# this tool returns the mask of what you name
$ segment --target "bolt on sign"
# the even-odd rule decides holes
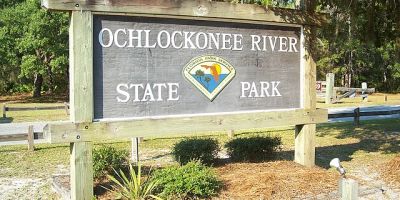
[[[94,119],[137,118],[160,116],[209,114],[237,112],[248,112],[285,109],[297,109],[302,107],[301,89],[303,84],[301,62],[301,26],[258,25],[252,24],[187,20],[121,16],[108,16],[94,15],[93,21],[94,27],[93,35],[94,41]]]

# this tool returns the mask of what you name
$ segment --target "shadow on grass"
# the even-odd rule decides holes
[[[319,126],[317,137],[333,136],[338,139],[344,140],[349,139],[357,139],[359,142],[336,145],[320,147],[316,148],[316,165],[326,168],[329,168],[329,163],[331,159],[336,157],[343,161],[348,161],[352,160],[352,156],[355,152],[360,151],[367,152],[365,153],[377,152],[385,154],[393,154],[400,153],[400,119],[391,119],[389,120],[377,120],[361,121],[362,125],[358,127],[353,126],[352,123],[342,123],[326,124]],[[331,133],[333,129],[335,132]]]
[[[338,158],[342,161],[351,161],[354,154],[358,151],[368,153],[395,154],[400,153],[400,119],[391,119],[389,120],[379,120],[361,121],[362,125],[359,127],[355,127],[351,122],[326,124],[319,125],[318,128],[317,137],[333,137],[341,140],[341,142],[346,142],[346,139],[352,139],[347,143],[320,147],[316,147],[316,165],[328,169],[330,160],[334,158]],[[277,160],[285,160],[294,161],[294,152],[292,149],[287,151],[281,151],[277,153]]]
[[[5,123],[10,123],[14,120],[13,117],[4,117],[6,118],[2,117],[0,119],[0,124]]]

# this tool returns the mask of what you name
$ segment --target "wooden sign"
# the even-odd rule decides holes
[[[295,162],[308,166],[313,166],[315,162],[315,123],[327,122],[327,110],[316,109],[316,100],[315,80],[316,74],[315,63],[309,51],[312,44],[312,26],[321,24],[325,19],[324,15],[297,10],[279,9],[271,9],[255,5],[244,5],[204,0],[191,1],[156,0],[42,0],[42,6],[50,10],[70,11],[71,15],[70,34],[70,110],[71,122],[53,123],[47,125],[44,130],[44,136],[52,143],[71,143],[71,199],[92,199],[93,195],[92,141],[128,138],[143,136],[164,136],[206,131],[220,131],[277,126],[295,126]]]
[[[284,109],[298,109],[302,106],[301,87],[304,83],[301,77],[301,27],[290,25],[258,25],[252,24],[152,18],[117,16],[105,16],[95,15],[93,20],[94,28],[93,34],[94,42],[94,119],[136,118],[160,116],[248,112]]]

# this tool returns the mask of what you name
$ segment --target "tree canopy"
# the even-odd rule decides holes
[[[1,71],[0,92],[5,93],[33,91],[33,96],[40,96],[43,88],[51,93],[57,90],[65,92],[68,79],[67,71],[68,67],[68,14],[64,13],[50,12],[40,8],[40,1],[36,0],[16,1],[18,0],[7,0],[0,3],[0,8],[3,8],[0,13],[0,65]]]
[[[329,13],[330,19],[327,24],[317,30],[316,50],[317,72],[319,80],[323,80],[326,73],[333,72],[336,76],[336,85],[341,86],[360,87],[361,82],[367,82],[370,87],[375,87],[379,91],[396,92],[400,91],[400,2],[396,0],[308,0],[307,2],[317,11]],[[50,12],[40,8],[39,0],[0,0],[0,94],[20,92],[31,92],[35,96],[39,96],[42,90],[49,92],[67,92],[68,82],[68,14],[59,12]],[[272,7],[295,8],[296,3],[303,0],[233,0],[232,3],[249,3]]]

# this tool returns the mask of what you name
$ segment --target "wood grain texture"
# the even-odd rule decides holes
[[[28,133],[27,137],[28,143],[28,150],[30,151],[34,151],[34,132],[33,125],[30,125],[28,128]]]
[[[334,90],[334,85],[335,75],[333,73],[329,73],[327,74],[326,75],[326,89],[325,100],[325,104],[331,104],[334,100],[334,95],[335,97]]]
[[[51,10],[72,11],[83,11],[104,12],[109,14],[113,13],[151,15],[161,17],[167,16],[186,17],[192,17],[201,20],[206,20],[214,18],[225,20],[245,20],[265,22],[296,24],[305,24],[321,26],[327,21],[327,14],[316,13],[311,15],[301,11],[292,9],[285,9],[264,7],[252,4],[237,4],[225,2],[218,2],[203,0],[134,0],[59,0],[42,0],[42,6],[47,9]]]
[[[184,20],[118,16],[101,16],[95,15],[93,20],[94,24],[94,84],[94,119],[140,117],[174,115],[202,113],[213,113],[262,110],[294,109],[301,108],[300,83],[300,27],[291,27],[234,23],[208,22],[202,22],[191,20]],[[190,49],[169,47],[165,48],[121,48],[114,44],[109,47],[103,47],[99,41],[99,33],[105,28],[116,30],[133,28],[139,30],[152,30],[149,35],[151,44],[157,37],[157,33],[164,31],[172,32],[176,30],[192,32],[204,32],[208,34],[240,34],[241,51],[216,48],[210,45],[208,49]],[[210,55],[225,59],[235,70],[236,74],[233,78],[212,102],[195,87],[182,73],[189,61],[198,56]],[[155,98],[161,98],[161,101],[134,101],[135,97],[142,99],[145,89],[137,89],[135,93],[133,88],[125,90],[130,94],[130,99],[125,102],[117,101],[118,98],[125,99],[117,90],[119,84],[141,84],[145,87],[147,83],[177,83],[179,87],[178,91],[179,101],[168,101],[166,89],[158,95],[157,90],[153,89]],[[252,39],[254,35],[261,36],[289,37],[296,40],[293,52],[279,52],[280,43],[277,38],[275,48],[270,47],[271,41],[261,42],[259,50],[253,49]],[[248,98],[249,90],[243,92],[243,83],[255,83],[258,91]],[[279,81],[279,95],[274,95],[272,82]],[[268,83],[266,96],[262,97],[261,82]],[[184,37],[178,37],[173,40],[178,44],[184,43]],[[119,41],[129,40],[129,36],[121,34]],[[203,82],[203,87],[208,88],[209,84],[200,78],[199,83]],[[105,43],[111,40],[106,36],[102,36]],[[262,51],[263,45],[268,46]],[[245,93],[245,97],[241,96]]]
[[[311,124],[327,122],[327,110],[323,109],[311,110],[302,110],[297,110],[274,112],[223,115],[180,118],[147,119],[139,120],[84,123],[65,123],[49,124],[45,127],[44,132],[45,137],[52,143],[61,143],[85,141],[94,141],[114,139],[128,139],[134,137],[162,137],[174,135],[189,135],[197,132],[238,130],[243,129],[272,127],[283,126],[293,126],[299,124]]]
[[[93,172],[92,149],[92,142],[77,142],[70,144],[70,158],[71,168],[70,172],[71,180],[71,200],[89,200],[93,199]]]
[[[93,39],[92,35],[93,31],[93,14],[89,11],[73,11],[71,16],[70,29],[69,31],[70,35],[70,71],[70,118],[73,123],[84,122],[92,122],[93,118]],[[71,195],[71,199],[76,200],[91,200],[93,197],[93,174],[92,151],[92,144],[89,142],[76,142],[70,144],[70,165]]]
[[[91,11],[78,12],[80,11],[74,11],[71,16],[70,31],[69,29],[70,39],[70,67],[69,71],[70,75],[70,119],[74,122],[91,122],[93,119],[93,36],[93,17]]]
[[[304,77],[304,91],[303,95],[304,101],[304,109],[316,110],[316,64],[313,58],[311,53],[312,49],[314,32],[315,30],[310,26],[303,26],[304,44],[304,55],[303,59],[305,76]],[[310,167],[315,166],[315,142],[316,124],[315,124],[296,125],[295,132],[295,162],[296,162],[305,166]]]

